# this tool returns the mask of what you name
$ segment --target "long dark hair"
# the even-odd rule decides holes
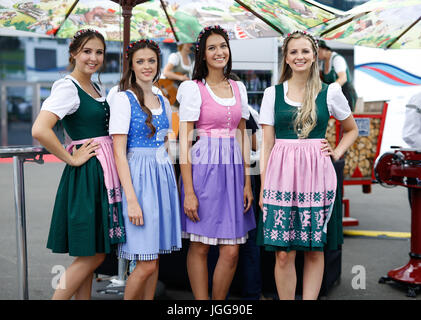
[[[208,27],[202,30],[198,37],[198,40],[196,44],[195,57],[195,61],[192,79],[195,80],[201,81],[206,78],[209,72],[205,59],[206,45],[206,41],[208,37],[212,34],[217,34],[222,36],[226,42],[228,46],[229,52],[229,59],[224,69],[224,75],[226,79],[229,79],[232,67],[232,56],[227,32],[219,26],[212,27]]]
[[[147,115],[145,123],[152,132],[147,136],[150,138],[156,133],[156,129],[152,123],[152,114],[149,108],[146,107],[144,101],[144,93],[142,88],[138,85],[136,81],[136,77],[135,73],[132,68],[133,66],[133,56],[135,52],[141,49],[148,48],[154,51],[156,55],[157,59],[157,72],[153,79],[154,84],[160,77],[161,62],[160,51],[159,46],[154,41],[146,40],[140,40],[130,44],[126,52],[126,59],[128,59],[128,67],[124,74],[119,84],[120,91],[125,91],[131,89],[135,94],[139,102],[141,108]]]
[[[105,40],[102,34],[95,30],[91,29],[83,29],[76,32],[69,46],[69,64],[67,68],[69,71],[73,71],[75,67],[75,60],[73,56],[78,54],[83,48],[88,41],[94,38],[98,38],[103,44],[104,48],[103,56],[104,55],[103,63],[101,67],[98,71],[98,77],[99,83],[101,83],[100,76],[101,72],[105,69],[106,59],[105,61],[106,45]]]

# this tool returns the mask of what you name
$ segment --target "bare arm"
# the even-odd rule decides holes
[[[97,143],[92,143],[93,139],[91,139],[85,143],[71,154],[65,149],[57,137],[53,130],[55,125],[59,119],[57,115],[49,111],[41,110],[32,127],[32,136],[36,139],[51,153],[69,165],[74,166],[80,166],[90,159],[91,157],[96,156],[95,150],[99,148]]]
[[[347,78],[346,72],[344,71],[342,71],[337,73],[338,79],[337,77],[336,82],[340,84],[341,87],[346,83],[348,79]]]
[[[113,145],[114,155],[116,166],[121,184],[124,190],[124,193],[127,201],[128,207],[128,214],[130,222],[136,225],[143,225],[143,214],[141,209],[133,186],[132,179],[130,171],[126,154],[127,146],[127,135],[123,134],[114,134],[113,137]]]
[[[342,121],[341,122],[344,131],[343,136],[335,150],[336,156],[337,154],[338,159],[343,156],[343,155],[349,148],[354,143],[358,136],[358,128],[355,121],[353,116],[351,114],[349,117]]]
[[[251,150],[256,151],[257,151],[257,140],[256,133],[254,133],[253,135],[252,133],[251,140]]]
[[[260,194],[259,205],[263,210],[263,190],[267,165],[268,160],[272,150],[275,143],[275,135],[274,126],[262,124],[262,143],[260,151],[260,160],[261,182],[261,187]]]
[[[326,151],[328,155],[332,156],[333,160],[335,161],[339,160],[352,144],[354,143],[358,136],[358,128],[354,119],[352,115],[341,121],[343,129],[343,136],[336,148],[334,150],[330,147],[329,143],[325,140],[322,147],[322,151]]]
[[[198,214],[198,208],[199,204],[193,188],[192,169],[190,154],[192,143],[192,136],[194,128],[194,122],[180,122],[179,132],[180,154],[180,168],[181,174],[183,181],[185,198],[184,199],[184,212],[193,222],[200,221]]]
[[[253,199],[253,195],[251,186],[250,169],[250,143],[249,138],[246,131],[246,120],[242,118],[239,123],[236,137],[241,147],[244,164],[244,177],[245,181],[244,190],[244,212],[248,211],[252,204]]]
[[[184,74],[181,75],[176,73],[172,71],[174,69],[174,65],[170,63],[168,63],[165,67],[163,71],[164,76],[167,78],[171,80],[175,80],[182,81],[189,80],[189,78]]]

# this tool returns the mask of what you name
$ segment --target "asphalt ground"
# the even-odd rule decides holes
[[[379,277],[386,275],[388,271],[406,264],[409,260],[410,240],[409,236],[411,219],[406,189],[402,187],[387,188],[374,184],[370,194],[363,194],[361,186],[345,186],[344,197],[350,199],[350,216],[359,220],[359,226],[344,227],[345,237],[342,249],[341,274],[339,279],[321,300],[420,300],[421,293],[416,298],[406,297],[407,289],[394,283],[380,284]],[[29,299],[40,300],[49,300],[54,292],[53,286],[60,268],[66,268],[74,259],[65,254],[53,254],[45,247],[47,239],[53,205],[58,184],[64,165],[60,163],[46,163],[42,165],[28,162],[24,165],[26,199],[28,269],[29,289]],[[13,167],[11,163],[0,163],[0,170],[0,281],[0,300],[19,300],[17,272],[16,233],[15,208],[13,190]],[[161,300],[189,300],[194,298],[189,290],[179,290],[164,285],[159,288]],[[102,295],[97,293],[93,299],[121,299],[122,295],[114,294]],[[94,283],[94,291],[110,282]],[[368,231],[383,231],[378,235],[374,235]],[[346,235],[358,231],[360,235]],[[239,298],[233,295],[229,298],[234,300]],[[262,299],[272,299],[272,297],[262,296]],[[387,232],[400,232],[398,234]]]

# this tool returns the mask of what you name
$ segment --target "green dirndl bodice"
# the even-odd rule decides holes
[[[92,256],[98,253],[110,253],[112,245],[109,235],[110,220],[109,215],[110,206],[104,180],[104,173],[101,165],[97,157],[92,157],[84,164],[76,168],[66,164],[59,185],[54,206],[48,239],[47,247],[56,253],[67,253],[71,256]],[[96,137],[108,136],[109,107],[106,101],[102,102],[96,100],[74,83],[77,88],[80,101],[80,105],[77,111],[70,115],[65,116],[62,120],[63,126],[73,141]],[[113,204],[113,210],[117,211],[117,215],[122,221],[121,202]]]

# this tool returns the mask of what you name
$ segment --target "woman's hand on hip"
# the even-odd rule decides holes
[[[73,147],[72,157],[72,161],[71,165],[76,167],[82,165],[87,162],[90,158],[97,155],[98,154],[94,151],[99,148],[99,144],[95,142],[94,143],[94,139],[91,139],[82,144],[82,146],[77,149]]]
[[[336,153],[336,150],[332,149],[332,148],[327,140],[323,139],[325,140],[320,141],[322,142],[321,150],[326,156],[330,156],[331,157],[333,161],[335,161],[339,160],[340,156]]]

